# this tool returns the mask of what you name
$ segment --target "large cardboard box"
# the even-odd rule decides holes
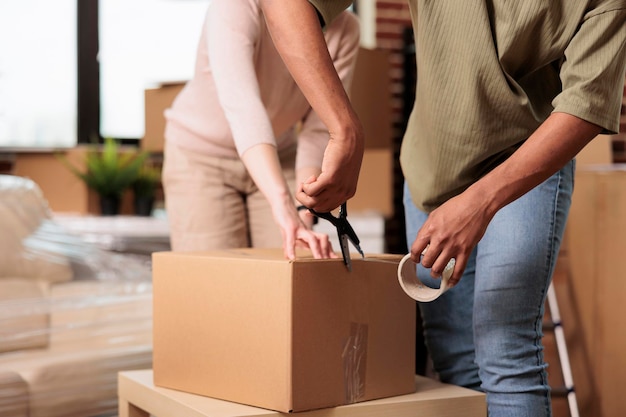
[[[415,302],[405,295],[397,282],[396,273],[400,255],[379,255],[353,260],[352,272],[348,272],[341,259],[317,260],[301,255],[294,261],[284,260],[282,250],[243,249],[198,253],[161,252],[153,254],[153,278],[154,332],[153,361],[155,385],[283,412],[305,411],[415,392]]]
[[[622,384],[626,373],[626,356],[624,352],[626,337],[624,322],[626,315],[626,282],[623,278],[623,262],[626,251],[626,165],[617,164],[583,166],[577,169],[572,204],[567,224],[566,243],[569,279],[564,298],[562,320],[568,343],[568,347],[578,402],[582,415],[609,417],[626,415],[626,403]]]

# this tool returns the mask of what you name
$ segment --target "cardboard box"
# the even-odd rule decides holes
[[[301,255],[294,261],[284,260],[282,250],[241,249],[236,250],[195,253],[162,252],[153,254],[153,281],[154,331],[153,361],[155,385],[282,412],[293,412],[329,407],[415,392],[415,302],[404,294],[395,277],[400,255],[379,255],[361,259],[353,258],[352,272],[348,272],[341,259],[317,260]]]
[[[165,83],[156,88],[146,89],[144,93],[145,119],[145,129],[144,136],[141,141],[141,149],[152,152],[163,152],[165,139],[164,140],[165,120],[164,111],[171,106],[173,101],[185,84],[183,81],[177,82]]]
[[[392,217],[394,213],[393,198],[393,166],[394,158],[392,149],[378,148],[370,149],[366,148],[365,150],[356,191],[355,195],[347,203],[348,213],[374,213],[382,215],[386,218]]]
[[[612,136],[608,135],[598,135],[581,150],[576,157],[576,165],[578,169],[584,166],[602,164],[610,164],[613,162],[612,147]]]
[[[85,214],[91,211],[90,191],[84,182],[73,174],[58,158],[54,153],[48,152],[39,153],[17,153],[14,168],[14,175],[30,178],[39,186],[52,211],[59,212],[71,212]],[[84,167],[84,160],[88,148],[82,145],[62,152],[68,161],[81,169]],[[97,207],[97,198],[94,194],[92,206]]]
[[[350,91],[350,99],[355,111],[362,123],[365,134],[365,148],[370,149],[393,149],[393,131],[392,108],[391,67],[389,59],[390,52],[386,50],[360,48],[355,66],[354,75]]]
[[[34,152],[32,153],[18,153],[16,157],[13,174],[19,176],[30,178],[41,188],[50,208],[53,212],[83,214],[100,214],[99,198],[96,192],[88,188],[85,183],[71,172],[58,158],[57,154],[49,152]],[[85,158],[90,145],[77,145],[79,146],[62,151],[62,155],[73,165],[81,171],[85,169]],[[128,189],[123,195],[119,214],[134,214],[132,192]]]
[[[573,306],[569,309],[563,309],[562,320],[567,339],[575,342],[568,345],[578,402],[582,415],[599,416],[626,416],[626,405],[622,385],[626,369],[624,318],[626,314],[626,285],[623,277],[623,262],[626,249],[626,165],[609,164],[584,166],[577,169],[571,208],[567,223],[566,243],[569,278],[567,290],[563,297]]]

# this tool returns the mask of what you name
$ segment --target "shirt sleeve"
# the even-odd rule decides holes
[[[568,113],[603,127],[604,133],[617,133],[619,129],[620,110],[621,106],[626,65],[626,11],[622,1],[617,2],[603,2],[608,5],[613,4],[617,6],[613,8],[607,7],[593,10],[586,14],[580,27],[565,50],[565,59],[561,68],[560,76],[563,88],[560,94],[553,101],[554,111]]]
[[[265,143],[276,145],[272,124],[262,101],[254,64],[255,47],[260,33],[260,14],[252,5],[253,1],[213,0],[209,6],[206,32],[209,63],[210,68],[204,70],[212,72],[219,101],[229,125],[238,154],[242,155],[245,151],[256,144]]]
[[[308,0],[316,9],[318,13],[321,17],[323,21],[323,25],[327,26],[343,11],[349,6],[353,3],[353,0]]]
[[[340,17],[332,23],[326,34],[326,38],[334,65],[346,91],[350,90],[359,48],[360,32],[358,19],[350,12],[344,12],[345,16]],[[311,109],[303,121],[298,139],[298,148],[296,160],[296,168],[311,167],[321,167],[324,152],[329,139],[328,129],[315,112]]]

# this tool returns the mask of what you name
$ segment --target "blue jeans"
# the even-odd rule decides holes
[[[522,197],[501,209],[492,220],[484,236],[473,251],[461,281],[437,300],[419,305],[423,320],[425,340],[436,371],[442,381],[486,392],[489,417],[546,417],[551,415],[550,390],[547,380],[546,365],[543,360],[542,323],[544,304],[560,247],[571,200],[575,162],[571,161],[561,170]],[[410,194],[405,184],[404,197],[407,239],[410,246],[427,216],[412,203]],[[429,276],[429,271],[418,265],[418,277],[426,283],[439,284]]]

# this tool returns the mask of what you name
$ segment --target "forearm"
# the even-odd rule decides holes
[[[292,194],[296,190],[290,190],[284,176],[280,162],[274,146],[266,144],[258,144],[247,150],[242,156],[242,160],[254,182],[266,198],[270,201],[270,205],[298,205]],[[300,168],[296,170],[296,187],[311,177],[317,177],[320,172],[320,168],[310,166]]]
[[[307,0],[291,0],[287,2],[276,0],[261,0],[261,5],[275,45],[287,67],[310,104],[327,127],[332,137],[352,138],[361,134],[361,128],[342,83],[335,69],[326,44],[315,9]]]
[[[248,172],[259,189],[269,202],[274,212],[285,210],[290,206],[294,206],[294,200],[284,177],[276,149],[273,145],[265,144],[258,144],[245,151],[241,158]]]
[[[290,72],[314,110],[328,129],[329,141],[325,151],[320,175],[316,179],[302,185],[296,196],[303,204],[318,211],[330,211],[337,207],[355,194],[364,147],[364,139],[363,128],[351,105],[346,92],[334,67],[324,38],[316,12],[307,0],[291,0],[286,2],[277,0],[260,0],[275,45]]]
[[[296,170],[296,180],[295,187],[296,187],[293,191],[295,196],[300,188],[300,184],[306,183],[309,179],[318,177],[321,171],[320,168],[309,166],[311,167],[306,167],[300,168]],[[314,216],[306,210],[304,212],[298,211],[299,216],[308,228],[312,228],[314,221]],[[296,206],[300,206],[303,204],[298,201],[294,201]]]
[[[506,205],[523,195],[555,173],[569,161],[574,158],[579,151],[601,132],[600,127],[571,115],[563,113],[553,113],[510,158],[487,175],[470,187],[467,191],[481,198],[487,205],[484,209],[493,214]]]
[[[456,283],[460,280],[471,253],[484,234],[490,222],[499,210],[536,187],[564,166],[591,140],[601,131],[601,127],[564,113],[554,113],[539,127],[511,157],[475,183],[464,192],[452,198],[429,214],[428,219],[420,229],[411,246],[411,253],[414,260],[431,269],[431,276],[440,276],[450,259],[456,258],[456,267],[450,282]],[[433,248],[422,258],[421,254],[427,247]]]

